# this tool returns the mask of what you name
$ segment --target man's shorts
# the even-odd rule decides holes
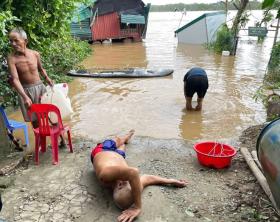
[[[125,151],[121,150],[117,148],[116,143],[114,140],[109,140],[111,139],[107,140],[106,140],[102,143],[97,144],[97,146],[92,149],[91,156],[90,155],[92,164],[93,162],[93,160],[96,154],[103,151],[112,151],[117,153],[123,157],[125,160],[126,156]]]
[[[204,98],[205,95],[207,91],[208,87],[208,80],[207,76],[203,76],[197,75],[199,76],[190,76],[184,83],[184,91],[185,97],[193,97],[194,93],[197,93],[199,99],[200,98]]]
[[[38,83],[27,85],[23,85],[23,88],[27,96],[31,99],[32,103],[37,104],[39,104],[42,96],[46,91],[46,88],[44,84],[40,81]],[[19,103],[23,117],[26,122],[30,122],[30,121],[27,110],[28,110],[28,108],[24,102],[24,100],[20,95],[18,96],[19,102]]]

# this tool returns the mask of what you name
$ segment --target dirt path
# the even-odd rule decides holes
[[[131,165],[139,167],[142,173],[153,174],[169,177],[186,179],[190,182],[186,188],[178,189],[167,187],[148,187],[143,194],[143,212],[137,221],[153,222],[166,221],[265,221],[278,221],[263,192],[240,155],[235,158],[231,167],[223,170],[215,170],[202,167],[198,164],[191,143],[181,140],[165,140],[143,137],[135,137],[128,146],[128,161]],[[11,179],[12,183],[2,194],[4,205],[0,218],[10,221],[56,221],[81,221],[86,222],[97,221],[108,222],[115,221],[120,212],[113,204],[110,192],[100,188],[96,180],[89,158],[90,148],[93,142],[85,141],[75,142],[75,151],[72,155],[66,150],[60,150],[60,163],[57,167],[51,165],[51,155],[50,150],[45,154],[41,156],[41,164],[35,167],[31,159],[28,169],[18,171],[12,175],[4,177]]]

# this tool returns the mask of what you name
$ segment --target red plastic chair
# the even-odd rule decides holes
[[[46,137],[50,135],[52,148],[53,163],[54,165],[58,164],[58,140],[59,136],[67,132],[70,152],[73,153],[70,129],[68,126],[63,126],[61,115],[59,109],[55,105],[49,104],[32,104],[28,111],[28,114],[31,120],[35,113],[36,115],[39,126],[38,128],[33,128],[34,133],[35,137],[35,162],[38,166],[39,162],[39,147],[41,146],[40,152],[46,152]],[[50,122],[49,114],[58,116],[57,117],[58,122],[55,125]]]

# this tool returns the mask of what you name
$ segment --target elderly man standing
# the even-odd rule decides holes
[[[38,128],[38,123],[34,120],[30,120],[27,113],[27,109],[31,106],[32,103],[40,103],[41,96],[46,92],[46,88],[41,79],[39,73],[44,77],[47,83],[51,86],[53,86],[53,82],[48,76],[45,70],[42,65],[39,52],[32,50],[27,48],[28,41],[26,32],[21,28],[14,28],[9,34],[9,40],[12,47],[13,51],[8,57],[8,66],[9,72],[11,76],[11,83],[18,93],[19,95],[19,102],[22,113],[25,121],[30,122],[31,121],[34,128]],[[64,140],[61,136],[61,145],[65,145]]]
[[[54,85],[52,81],[48,76],[46,72],[43,68],[41,63],[40,54],[36,51],[27,48],[27,42],[28,42],[26,33],[23,29],[19,28],[15,28],[10,32],[9,37],[10,43],[14,51],[8,56],[8,66],[11,77],[11,82],[14,87],[19,95],[19,102],[22,113],[25,121],[28,122],[30,121],[27,114],[27,110],[31,105],[33,103],[40,103],[40,97],[46,92],[46,88],[41,80],[39,73],[45,78],[47,83],[51,86]]]

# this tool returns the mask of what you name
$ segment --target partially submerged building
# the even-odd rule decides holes
[[[71,23],[71,32],[73,36],[82,39],[104,42],[102,41],[107,40],[113,40],[131,39],[135,41],[140,41],[145,38],[148,22],[148,16],[150,8],[150,4],[145,5],[141,0],[124,0],[120,1],[116,0],[92,0],[90,5],[80,5],[78,6],[74,17]]]
[[[94,41],[101,41],[109,39],[115,40],[124,39],[131,39],[135,41],[140,41],[145,38],[148,21],[148,16],[150,7],[150,3],[146,6],[141,0],[124,0],[120,1],[116,0],[97,0],[93,8],[93,15],[94,13],[91,29],[92,33],[92,37]]]
[[[92,36],[91,27],[90,29],[93,14],[92,12],[92,8],[94,4],[95,0],[91,0],[89,4],[89,5],[78,4],[75,11],[74,15],[71,22],[71,35],[76,38],[78,38],[82,40],[85,40],[92,41]]]
[[[223,24],[226,22],[226,16],[225,12],[214,12],[212,13],[206,13],[202,15],[185,25],[181,27],[175,31],[175,34],[178,38],[178,43],[197,44],[208,44],[216,40],[216,34],[218,30],[221,26]]]

